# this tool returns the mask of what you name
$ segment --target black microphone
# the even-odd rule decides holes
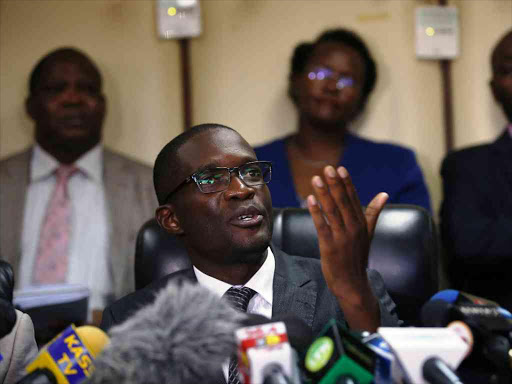
[[[461,320],[469,318],[473,318],[477,322],[490,331],[498,331],[506,334],[512,330],[512,314],[508,311],[501,307],[496,303],[483,298],[471,295],[467,293],[454,290],[444,290],[435,294],[429,301],[433,301],[440,300],[453,305],[453,310],[448,314],[456,320]]]
[[[176,384],[217,384],[224,380],[221,367],[235,351],[236,345],[234,333],[246,315],[236,311],[228,304],[200,285],[187,282],[180,284],[172,282],[157,294],[153,303],[141,308],[125,322],[112,328],[109,332],[110,343],[95,361],[96,370],[90,379],[89,384],[132,384],[136,383],[153,384],[171,383]]]
[[[470,355],[478,355],[479,359],[484,359],[490,363],[497,369],[505,371],[509,371],[511,367],[511,344],[507,337],[497,331],[493,332],[488,329],[493,327],[486,322],[486,318],[479,315],[475,317],[469,314],[460,311],[458,307],[452,304],[442,300],[434,300],[426,302],[422,309],[421,316],[423,325],[436,327],[445,326],[449,326],[452,322],[461,321],[469,327],[473,341],[473,350]],[[491,318],[491,324],[495,321]]]
[[[331,384],[344,383],[370,383],[374,378],[377,357],[374,351],[364,344],[360,337],[357,337],[344,329],[338,324],[336,320],[331,319],[316,339],[309,348],[306,354],[305,365],[306,370],[313,383]]]
[[[440,359],[436,357],[431,357],[424,362],[422,369],[424,379],[428,381],[431,384],[463,384],[462,380],[459,377],[447,364]]]

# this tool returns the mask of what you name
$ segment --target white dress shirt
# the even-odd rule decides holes
[[[110,227],[103,182],[103,151],[100,144],[79,158],[74,164],[80,170],[71,176],[68,184],[68,188],[72,211],[71,216],[72,229],[71,230],[67,283],[80,284],[86,285],[90,289],[89,306],[89,313],[93,309],[103,309],[107,303],[107,299],[113,292],[111,275],[109,269],[108,254],[110,231]],[[56,184],[55,170],[60,166],[58,161],[36,144],[34,148],[30,165],[30,182],[27,190],[24,213],[21,245],[20,288],[32,285],[32,275],[38,247],[40,233],[48,204]]]
[[[266,259],[260,268],[244,286],[253,289],[256,293],[249,302],[247,312],[262,315],[271,318],[272,314],[273,290],[273,280],[275,268],[275,259],[272,251],[269,246]],[[200,271],[194,266],[193,268],[197,279],[200,285],[205,287],[220,297],[222,297],[232,285],[216,279]],[[227,382],[228,376],[229,361],[223,364],[223,372]]]

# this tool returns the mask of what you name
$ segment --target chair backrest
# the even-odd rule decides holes
[[[409,324],[419,325],[419,312],[423,303],[439,290],[438,266],[439,260],[439,244],[434,222],[428,212],[422,208],[410,205],[387,205],[379,218],[370,250],[369,267],[378,270],[383,278],[390,294],[397,305],[400,318]],[[153,218],[143,225],[138,235],[137,242],[135,267],[136,289],[141,288],[153,281],[170,273],[190,266],[190,262],[183,247],[179,241],[159,227]],[[273,242],[288,254],[320,258],[316,230],[307,209],[294,208],[274,209],[274,221]]]
[[[141,228],[138,233],[136,242],[135,263],[135,284],[137,290],[142,288],[154,281],[176,271],[188,268],[192,265],[186,251],[183,245],[178,239],[161,228],[155,218],[147,221]]]
[[[379,218],[371,246],[369,257],[369,268],[379,271],[383,278],[389,293],[397,305],[400,318],[408,324],[415,325],[420,325],[419,313],[422,305],[435,293],[439,290],[438,266],[440,255],[440,249],[435,225],[429,213],[423,208],[411,205],[389,205],[384,208]],[[288,254],[319,258],[319,252],[317,234],[311,217],[307,209],[287,208],[275,213],[273,242]]]

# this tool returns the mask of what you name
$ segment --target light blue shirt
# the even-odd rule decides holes
[[[108,297],[113,293],[112,278],[109,270],[108,253],[110,230],[110,222],[107,209],[103,181],[103,151],[100,144],[79,158],[75,163],[79,171],[72,175],[68,184],[68,190],[72,208],[71,219],[71,232],[67,278],[67,283],[80,284],[86,285],[90,289],[89,306],[89,313],[94,309],[102,309],[106,306]],[[34,148],[30,165],[30,182],[26,196],[23,223],[21,250],[22,254],[20,270],[20,289],[31,285],[33,271],[38,245],[40,233],[48,204],[56,184],[55,170],[59,167],[58,161],[36,144]]]

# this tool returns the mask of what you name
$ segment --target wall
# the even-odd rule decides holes
[[[414,53],[414,10],[416,6],[436,3],[422,0],[202,0],[204,34],[191,42],[192,85],[195,123],[212,121],[228,124],[239,130],[253,145],[293,131],[296,126],[295,112],[286,95],[289,60],[293,47],[300,41],[312,39],[325,28],[342,25],[355,29],[368,43],[379,66],[379,81],[364,116],[352,128],[364,136],[407,145],[415,150],[428,182],[436,212],[441,199],[440,163],[444,155],[444,147],[440,74],[438,62],[416,60]],[[0,156],[7,156],[31,143],[32,125],[23,110],[27,75],[39,57],[51,49],[64,45],[74,45],[88,52],[97,62],[104,75],[109,108],[105,129],[105,141],[108,146],[151,163],[163,144],[182,130],[178,44],[174,41],[161,41],[156,38],[153,0],[101,0],[63,1],[4,0],[0,4]],[[488,57],[492,46],[501,34],[512,25],[512,2],[508,0],[454,0],[460,11],[462,35],[462,56],[453,63],[455,142],[457,147],[494,138],[504,125],[504,119],[492,100],[488,88],[489,70]]]
[[[24,109],[24,100],[27,95],[27,78],[35,63],[47,52],[61,46],[74,46],[85,51],[95,60],[103,75],[108,108],[104,129],[104,140],[107,146],[135,157],[148,163],[152,163],[163,142],[167,142],[182,130],[179,60],[178,44],[174,41],[164,41],[156,39],[153,1],[61,1],[7,0],[0,3],[0,156],[4,156],[23,148],[32,142],[32,123],[26,115]]]

